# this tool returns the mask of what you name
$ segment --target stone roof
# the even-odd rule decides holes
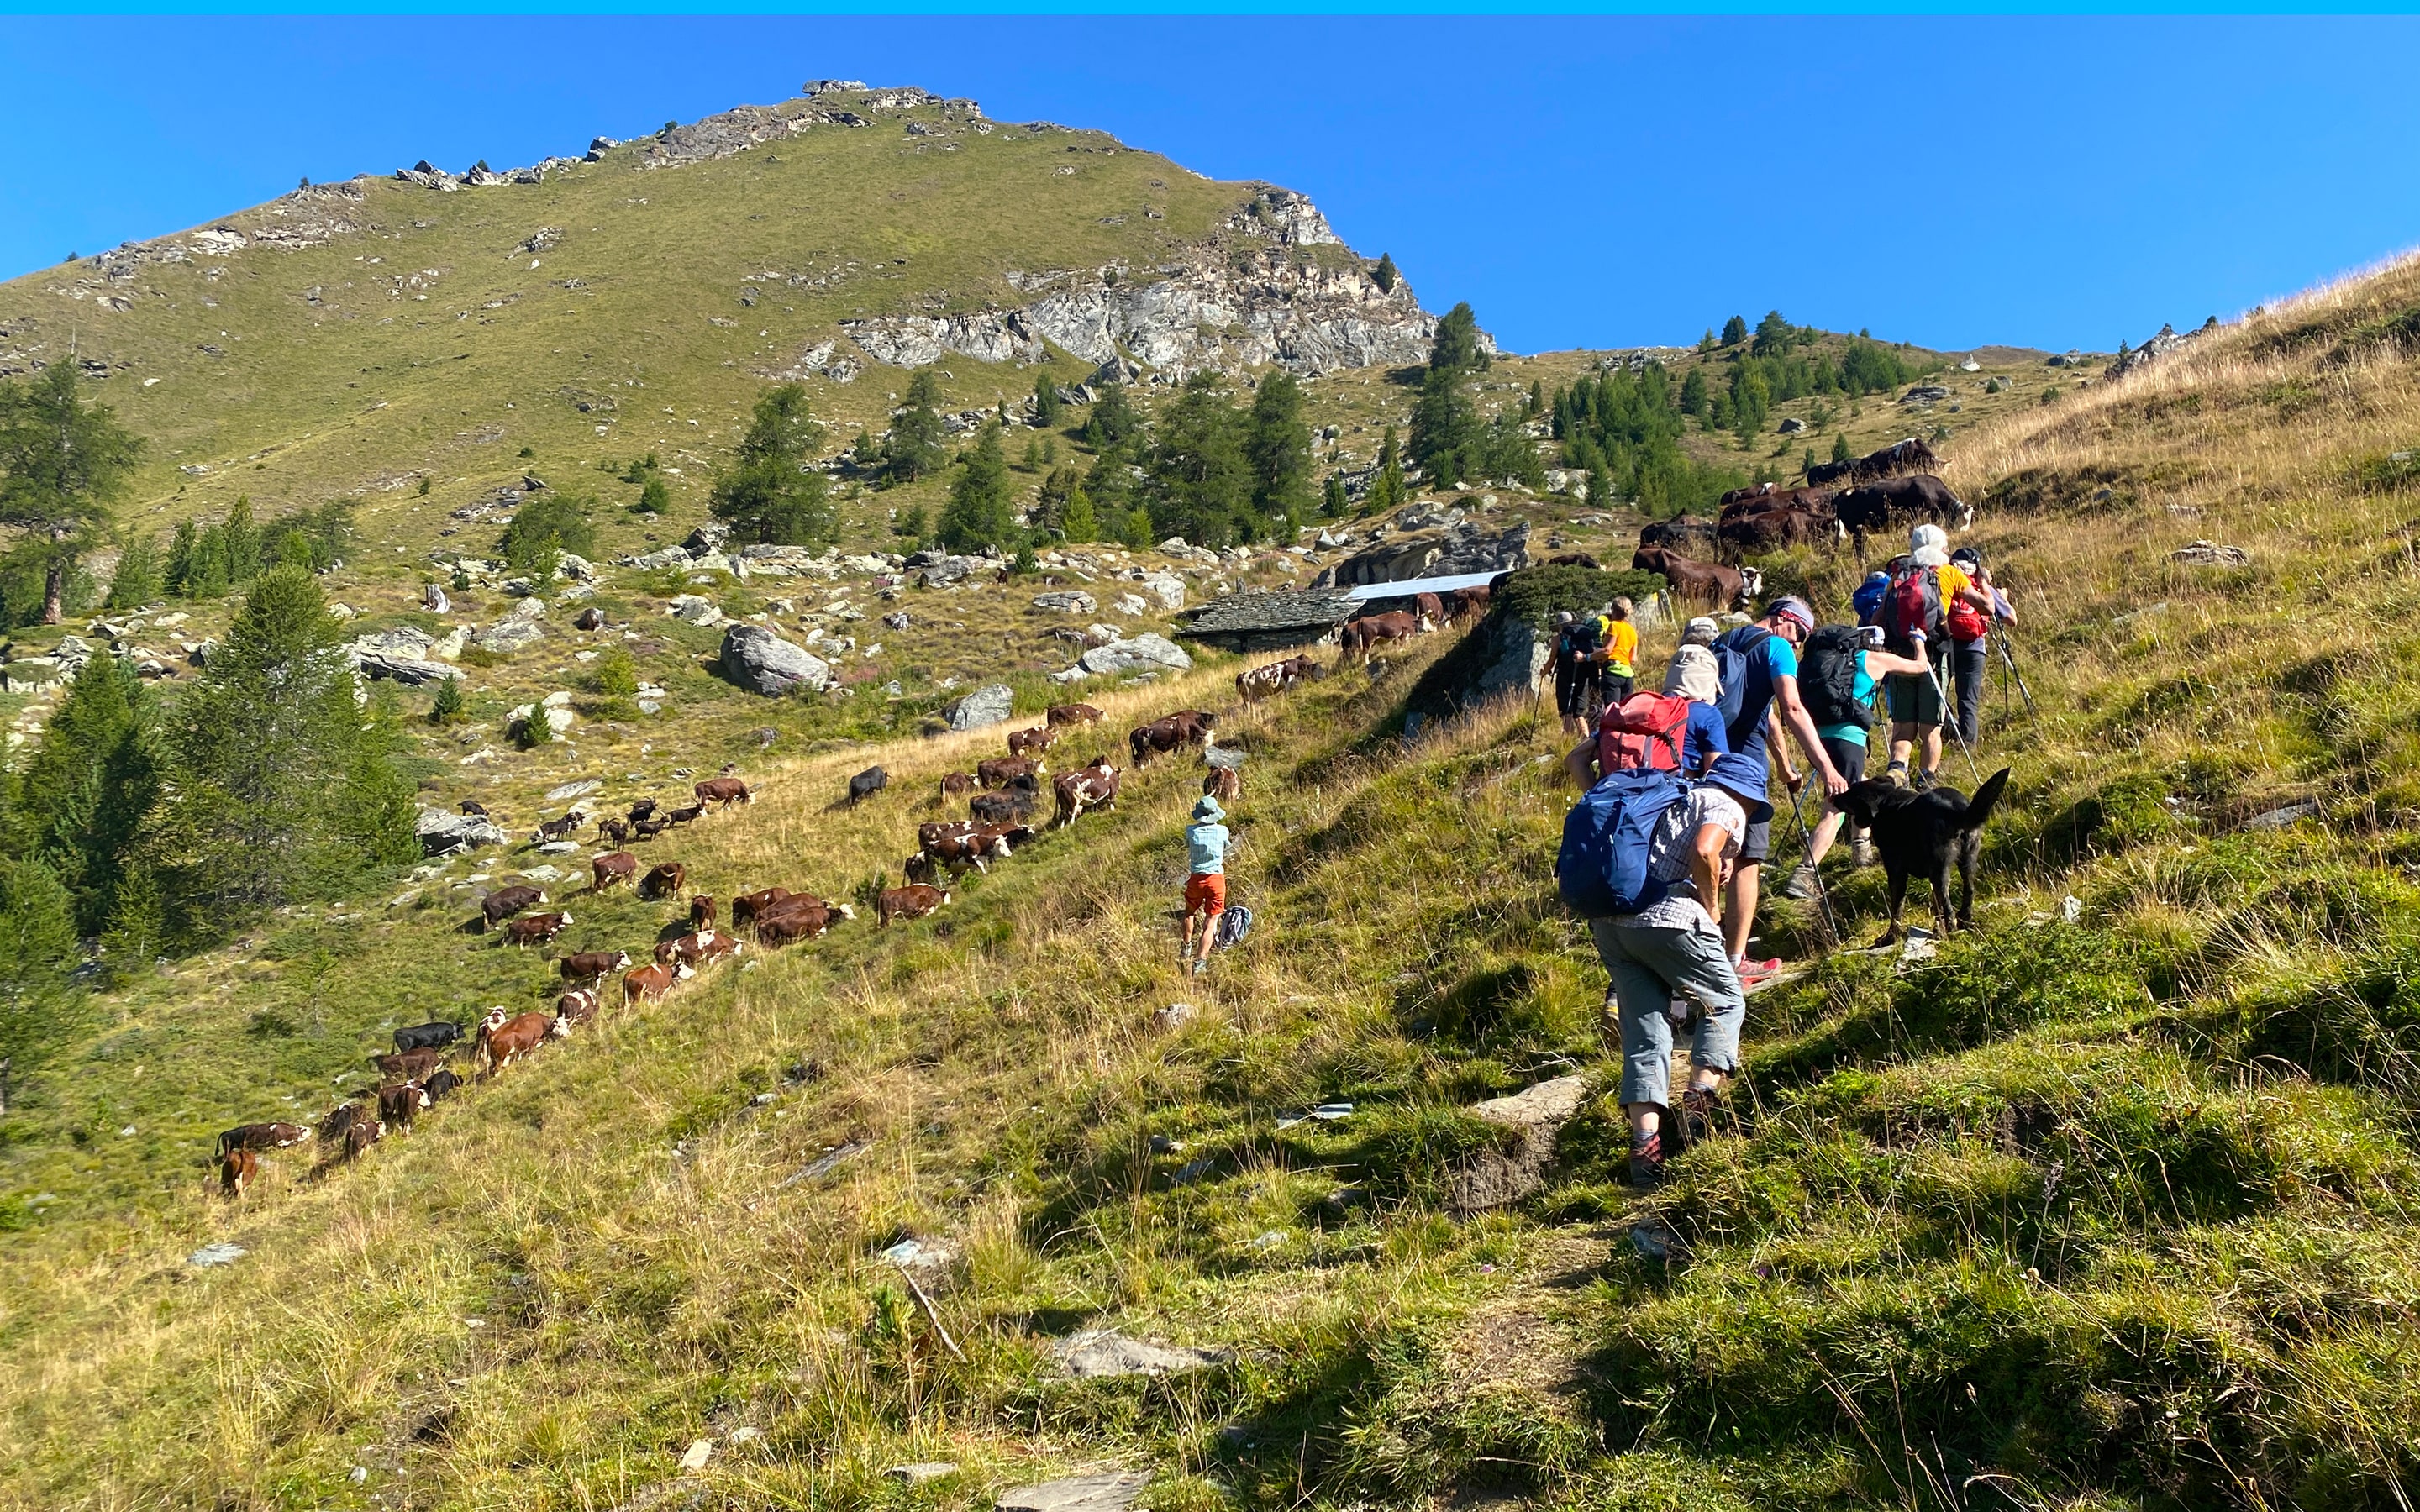
[[[1306,628],[1325,630],[1342,623],[1359,607],[1355,597],[1341,592],[1278,590],[1242,593],[1214,601],[1197,613],[1177,634],[1190,637]]]

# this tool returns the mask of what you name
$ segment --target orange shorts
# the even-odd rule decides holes
[[[1225,907],[1226,879],[1223,874],[1195,874],[1188,875],[1184,897],[1187,915],[1202,912],[1214,917],[1223,912]]]

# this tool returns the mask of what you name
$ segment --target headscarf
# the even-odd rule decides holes
[[[1720,697],[1719,674],[1714,656],[1708,646],[1687,642],[1677,649],[1670,659],[1661,691],[1667,696],[1678,694],[1694,702],[1714,704]]]
[[[1916,567],[1940,567],[1948,563],[1946,532],[1936,524],[1927,522],[1916,525],[1911,532],[1909,563]]]

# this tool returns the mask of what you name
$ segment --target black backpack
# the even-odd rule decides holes
[[[1802,701],[1817,727],[1852,726],[1862,731],[1870,727],[1870,711],[1855,696],[1858,654],[1863,645],[1858,626],[1828,625],[1815,631],[1802,650],[1799,684]]]

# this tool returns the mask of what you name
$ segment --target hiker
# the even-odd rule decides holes
[[[1552,652],[1557,705],[1565,734],[1579,734],[1587,732],[1589,689],[1594,674],[1587,659],[1593,648],[1589,627],[1571,611],[1559,611],[1557,616],[1557,634]]]
[[[1705,1135],[1717,1090],[1735,1068],[1746,998],[1713,909],[1722,893],[1724,871],[1743,859],[1747,833],[1773,818],[1762,794],[1769,776],[1762,759],[1727,752],[1715,758],[1706,779],[1666,807],[1647,843],[1646,876],[1657,898],[1635,913],[1590,919],[1591,934],[1609,976],[1621,1038],[1623,1063],[1620,1098],[1631,1124],[1630,1180],[1634,1186],[1651,1186],[1661,1179],[1667,1153]],[[1684,997],[1701,1005],[1689,1057],[1691,1072],[1672,1125],[1667,1127],[1673,1031],[1668,1007]]]
[[[1965,745],[1971,748],[1978,743],[1984,679],[1989,664],[1987,635],[1994,620],[2013,626],[2017,619],[2011,603],[1992,582],[1977,548],[1968,545],[1952,553],[1949,563],[1969,577],[1973,587],[1990,598],[1990,612],[1982,612],[1962,597],[1945,610],[1945,625],[1950,643],[1950,663],[1956,685],[1956,721]]]
[[[1878,625],[1881,622],[1881,615],[1890,576],[1886,569],[1870,572],[1852,596],[1852,606],[1857,616],[1857,624],[1861,626]]]
[[[1635,687],[1634,662],[1639,640],[1638,631],[1631,620],[1633,603],[1626,595],[1614,597],[1605,614],[1598,621],[1598,645],[1595,653],[1598,693],[1606,709],[1616,708],[1632,697]]]
[[[1696,616],[1686,622],[1682,639],[1682,645],[1711,646],[1722,631],[1718,622],[1709,616]]]
[[[1676,651],[1660,694],[1641,692],[1604,709],[1594,733],[1567,753],[1564,769],[1584,790],[1613,772],[1647,765],[1699,778],[1715,756],[1728,751],[1727,736],[1718,709],[1719,683],[1714,654],[1705,646],[1683,646]]]
[[[1833,764],[1852,786],[1865,778],[1869,733],[1879,678],[1894,673],[1926,675],[1929,665],[1916,657],[1897,656],[1882,649],[1883,631],[1879,625],[1832,625],[1819,630],[1808,640],[1802,656],[1799,684],[1803,698]],[[1803,900],[1819,895],[1818,867],[1837,839],[1846,815],[1828,794],[1822,816],[1809,836],[1807,854],[1784,889],[1784,896]],[[1859,868],[1873,864],[1869,836],[1862,828],[1853,832],[1853,863]]]
[[[1720,699],[1730,752],[1764,771],[1769,757],[1794,795],[1804,782],[1778,733],[1786,728],[1831,795],[1840,794],[1849,785],[1833,764],[1798,692],[1798,648],[1815,629],[1813,612],[1800,597],[1783,596],[1769,603],[1763,619],[1719,636],[1711,648],[1722,671]],[[1730,956],[1744,986],[1755,987],[1779,971],[1778,959],[1748,961],[1746,949],[1758,902],[1761,867],[1771,853],[1770,814],[1749,823],[1730,881],[1724,926]]]
[[[1204,969],[1218,931],[1218,919],[1226,908],[1225,861],[1231,835],[1223,821],[1227,815],[1215,797],[1205,795],[1193,806],[1192,818],[1185,832],[1188,849],[1189,873],[1184,889],[1185,934],[1179,954],[1180,963],[1195,977]],[[1202,916],[1198,952],[1195,945],[1196,915]]]
[[[1928,790],[1937,780],[1942,753],[1942,728],[1947,721],[1946,685],[1950,643],[1945,622],[1947,606],[1962,601],[1988,614],[1992,600],[1975,589],[1964,572],[1949,563],[1945,531],[1928,521],[1913,528],[1909,554],[1893,565],[1881,611],[1885,648],[1893,655],[1922,659],[1927,665],[1922,674],[1892,673],[1884,680],[1891,722],[1888,776],[1894,781]],[[1920,748],[1921,766],[1911,776],[1910,762]]]

